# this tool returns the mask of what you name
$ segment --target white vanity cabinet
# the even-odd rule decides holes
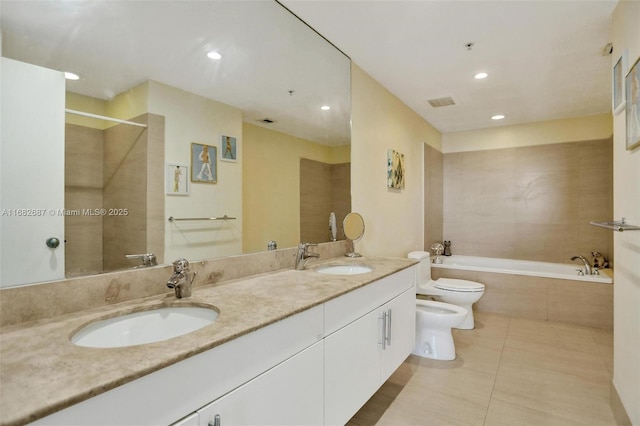
[[[415,313],[415,267],[410,267],[326,302],[147,375],[36,421],[35,424],[58,425],[141,425],[205,426],[242,425],[343,425],[373,394],[410,353],[414,345]]]
[[[199,426],[220,426],[224,425],[243,426],[262,425],[301,426],[306,425],[315,426],[323,424],[323,370],[324,346],[322,341],[308,348],[212,403],[198,410]]]
[[[415,337],[415,306],[414,269],[409,268],[325,304],[325,329],[338,329],[325,338],[325,382],[324,397],[325,425],[343,425],[356,413],[412,351]],[[341,317],[343,321],[335,320]]]

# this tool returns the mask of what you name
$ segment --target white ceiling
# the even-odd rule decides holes
[[[409,1],[281,0],[283,4],[344,52],[358,65],[440,131],[449,132],[605,113],[611,110],[610,91],[611,56],[602,56],[605,45],[611,41],[611,14],[618,0],[542,1],[484,1]],[[455,100],[456,105],[436,108],[430,106],[427,100],[449,96]],[[473,75],[481,70],[490,74],[485,80],[474,80]],[[495,114],[506,114],[505,120],[493,121],[489,118]],[[464,45],[470,42],[475,43],[470,51]]]
[[[349,144],[350,96],[349,61],[346,57],[273,0],[231,1],[119,1],[107,0],[85,1],[48,1],[0,0],[2,56],[62,71],[71,71],[80,75],[80,80],[66,82],[68,91],[106,100],[150,79],[242,109],[245,121],[327,145]],[[219,50],[224,57],[216,63],[205,56],[209,50]],[[320,111],[322,105],[332,106],[330,111]],[[260,121],[266,118],[276,121],[268,125]]]

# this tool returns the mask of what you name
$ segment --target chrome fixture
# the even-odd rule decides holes
[[[272,251],[277,249],[277,242],[274,240],[270,240],[267,245],[268,251]]]
[[[355,242],[361,240],[365,231],[365,225],[363,217],[359,213],[349,212],[343,220],[343,233],[348,244],[348,250],[345,256],[350,258],[361,257],[361,254],[355,252]]]
[[[626,222],[626,218],[622,217],[621,221],[594,222],[590,222],[591,226],[592,225],[619,232],[635,230],[640,230],[640,226],[631,225]]]
[[[441,256],[445,250],[445,248],[442,243],[436,242],[430,247],[431,250],[435,256],[433,260],[432,259],[432,263],[438,264],[442,264],[443,262]]]
[[[147,253],[145,254],[136,254],[126,255],[124,256],[128,259],[141,259],[143,264],[137,267],[140,267],[157,266],[157,261],[156,256],[152,253]]]
[[[583,262],[584,266],[584,270],[583,274],[586,275],[594,275],[598,273],[594,272],[593,273],[593,269],[590,263],[585,257],[578,255],[579,256],[574,256],[570,259],[573,261],[576,260],[580,260]]]
[[[186,218],[178,218],[171,216],[168,219],[169,222],[184,221],[219,221],[234,220],[237,218],[235,217],[231,217],[225,214],[226,215],[224,215],[220,217],[208,217]]]
[[[176,298],[190,297],[192,292],[191,287],[197,272],[189,272],[189,263],[185,258],[180,258],[173,262],[174,272],[167,283],[167,287],[175,290]]]
[[[305,243],[300,243],[298,247],[295,259],[295,270],[303,270],[305,266],[307,260],[312,257],[319,258],[319,254],[315,253],[310,253],[307,251],[308,247],[318,246],[317,244]]]

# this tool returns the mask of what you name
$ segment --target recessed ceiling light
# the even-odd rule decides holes
[[[490,118],[493,120],[501,120],[505,118],[505,115],[499,114],[495,115],[494,115]]]
[[[80,78],[78,75],[70,72],[64,72],[65,78],[65,79],[70,80],[79,80]]]
[[[320,107],[321,110],[326,111],[331,109],[331,107],[327,105],[324,105]]]
[[[222,58],[222,56],[219,52],[215,51],[211,51],[207,53],[207,56],[211,59],[217,60]]]
[[[480,72],[480,73],[475,74],[474,78],[477,79],[483,79],[489,76],[488,75],[488,74],[484,72]]]

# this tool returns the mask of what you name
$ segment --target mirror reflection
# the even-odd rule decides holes
[[[350,209],[350,60],[343,54],[275,1],[155,1],[95,2],[2,1],[2,58],[78,75],[79,79],[63,82],[64,99],[62,108],[89,114],[64,113],[63,156],[48,155],[48,168],[64,170],[63,184],[37,175],[38,191],[59,193],[64,205],[44,205],[24,181],[3,181],[3,208],[35,207],[56,210],[62,229],[48,224],[39,235],[29,236],[12,259],[29,258],[26,251],[43,250],[37,257],[45,270],[42,275],[23,274],[22,281],[3,276],[0,285],[6,286],[139,266],[143,257],[125,257],[153,253],[161,264],[182,256],[193,260],[264,251],[271,239],[281,248],[296,246],[300,241],[317,242],[330,241],[329,218],[333,211],[339,222]],[[210,166],[217,177],[215,184],[192,178],[203,166],[192,155],[192,145],[211,147]],[[48,95],[8,98],[3,94],[3,104],[49,102]],[[66,240],[55,251],[41,243],[51,236]],[[177,218],[230,218],[226,220],[167,221],[170,216]],[[13,218],[2,217],[3,226],[14,227]],[[15,82],[3,75],[3,88]],[[3,154],[3,171],[12,159]],[[38,147],[29,146],[30,155],[39,155]],[[36,217],[19,226],[33,226]]]
[[[345,237],[350,244],[351,250],[346,253],[345,256],[350,257],[362,257],[359,253],[355,252],[355,242],[361,240],[365,231],[365,226],[363,217],[359,213],[351,212],[346,215],[343,222],[343,228]]]

